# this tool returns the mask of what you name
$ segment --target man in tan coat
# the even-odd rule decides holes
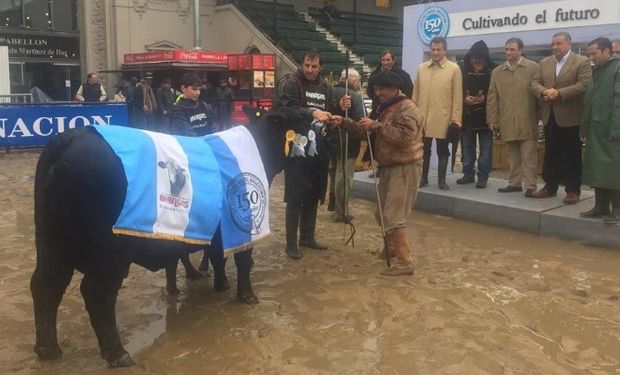
[[[381,177],[378,185],[380,204],[375,215],[379,224],[383,218],[387,247],[386,251],[389,256],[396,256],[396,265],[381,273],[388,276],[413,275],[411,252],[407,232],[407,219],[414,205],[420,180],[423,151],[422,130],[422,118],[416,105],[400,91],[403,80],[399,75],[391,71],[383,71],[373,76],[369,82],[373,87],[380,103],[368,118],[361,119],[358,124],[338,116],[333,116],[337,124],[341,125],[348,131],[364,137],[367,130],[375,134],[373,145],[374,156],[381,166]]]
[[[530,85],[538,69],[538,65],[522,56],[524,44],[520,38],[509,38],[505,45],[505,53],[507,61],[493,70],[487,100],[487,122],[494,128],[499,128],[501,138],[505,141],[509,162],[509,186],[497,190],[502,193],[522,191],[522,183],[525,187],[527,197],[531,197],[536,190],[537,138],[538,133],[537,98],[530,92]]]
[[[413,100],[420,108],[424,121],[424,150],[423,169],[420,187],[426,186],[428,182],[428,173],[430,164],[432,140],[435,139],[438,157],[438,180],[439,188],[443,190],[450,189],[446,183],[446,173],[448,160],[450,155],[448,142],[446,136],[449,124],[453,123],[461,127],[463,98],[462,85],[462,75],[459,66],[446,58],[447,48],[447,41],[443,38],[438,37],[432,39],[430,45],[431,60],[419,65],[414,83]]]
[[[579,126],[582,116],[585,91],[592,74],[592,70],[588,58],[571,52],[572,43],[570,33],[560,32],[552,36],[551,48],[553,55],[545,58],[540,63],[540,68],[533,81],[531,87],[533,94],[541,99],[542,107],[542,119],[545,126],[545,154],[543,168],[544,187],[533,195],[534,198],[544,198],[556,196],[560,180],[565,182],[566,196],[563,203],[570,204],[576,204],[579,200],[581,181],[582,160],[581,155],[581,143],[579,135]]]

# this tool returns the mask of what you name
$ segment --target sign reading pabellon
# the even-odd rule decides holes
[[[464,36],[552,29],[557,29],[615,24],[620,24],[620,0],[563,0],[480,10],[449,13],[437,5],[428,6],[418,19],[418,33],[423,43],[427,45],[434,36],[460,37]]]

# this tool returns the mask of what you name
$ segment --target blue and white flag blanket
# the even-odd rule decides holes
[[[175,240],[196,244],[209,244],[220,225],[222,238],[225,254],[250,248],[254,242],[269,234],[268,183],[256,144],[248,130],[241,126],[222,132],[203,137],[183,137],[117,126],[94,126],[122,162],[128,184],[125,202],[113,229],[113,233],[152,238]]]

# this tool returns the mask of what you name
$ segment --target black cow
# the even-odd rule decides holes
[[[57,308],[75,269],[85,274],[80,287],[91,322],[99,343],[101,355],[111,367],[124,367],[134,365],[133,361],[121,343],[116,324],[115,305],[119,289],[133,262],[153,271],[177,264],[179,257],[202,248],[173,241],[159,240],[113,234],[111,229],[122,207],[126,193],[127,183],[122,164],[109,146],[94,129],[88,127],[68,131],[57,136],[44,149],[37,165],[35,184],[36,267],[31,279],[31,289],[34,305],[36,332],[35,351],[41,359],[53,359],[63,355],[57,340]],[[257,143],[269,181],[280,171],[283,163],[284,134],[287,128],[296,128],[290,121],[299,121],[300,117],[290,112],[274,112],[265,114],[258,123],[248,127]],[[250,283],[250,270],[253,263],[252,251],[248,250],[234,255],[238,275],[237,296],[240,301],[249,304],[258,302]]]

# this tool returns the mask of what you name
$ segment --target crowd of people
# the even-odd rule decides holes
[[[148,73],[141,79],[132,76],[128,81],[123,79],[115,85],[115,94],[110,101],[104,87],[99,81],[96,73],[88,73],[86,81],[79,88],[75,96],[76,101],[89,103],[98,102],[127,102],[129,122],[133,127],[167,133],[170,131],[171,122],[175,106],[182,107],[187,104],[183,99],[183,91],[177,91],[173,82],[170,78],[164,78],[158,87],[153,87],[153,75]],[[201,108],[205,113],[207,120],[203,126],[209,130],[200,131],[210,133],[221,130],[225,130],[231,126],[231,118],[233,103],[235,96],[227,77],[222,77],[218,80],[218,84],[215,88],[207,81],[199,78],[198,89]],[[183,77],[178,85],[183,86]]]
[[[407,220],[414,205],[418,189],[428,186],[432,144],[434,139],[438,161],[438,188],[449,191],[446,179],[451,142],[461,140],[463,173],[457,184],[475,184],[476,188],[485,189],[492,169],[492,141],[496,131],[505,143],[509,161],[508,185],[499,189],[500,193],[525,192],[525,197],[542,199],[555,196],[561,183],[566,187],[565,204],[578,203],[582,183],[595,189],[595,206],[580,215],[587,218],[602,218],[611,225],[620,222],[620,50],[620,42],[598,37],[587,45],[587,58],[571,51],[571,36],[559,31],[551,39],[552,55],[537,63],[525,58],[523,40],[510,37],[505,44],[505,61],[496,67],[483,40],[474,43],[459,66],[447,58],[448,45],[445,38],[434,38],[430,44],[430,60],[419,65],[414,79],[396,65],[392,51],[381,53],[381,65],[370,75],[367,94],[372,100],[372,112],[367,115],[360,91],[360,75],[353,69],[344,69],[336,86],[330,88],[321,76],[322,60],[318,50],[304,52],[299,70],[287,77],[280,88],[275,109],[286,110],[297,118],[298,126],[286,130],[284,175],[286,244],[285,253],[296,261],[303,257],[303,248],[327,251],[327,246],[316,239],[317,206],[323,202],[329,187],[328,210],[334,211],[336,222],[351,223],[348,201],[352,186],[355,158],[359,152],[361,139],[369,139],[375,162],[379,163],[377,222],[381,225],[385,241],[383,257],[396,257],[396,262],[382,273],[389,276],[409,275],[413,273],[411,250],[407,233]],[[117,90],[115,100],[132,102],[132,122],[150,123],[158,118],[157,130],[179,135],[202,135],[221,130],[215,122],[229,124],[232,92],[223,78],[215,90],[225,101],[220,102],[216,111],[203,100],[209,88],[195,73],[186,73],[180,82],[181,96],[175,100],[170,80],[165,79],[155,93],[148,76],[141,81],[133,80],[127,92]],[[105,101],[107,95],[92,72],[76,96],[81,101]],[[537,191],[537,145],[539,120],[543,122],[546,148],[543,170],[544,187]]]
[[[389,50],[382,53],[380,66],[369,78],[368,96],[373,100],[372,111],[368,116],[362,115],[363,104],[358,96],[358,76],[347,69],[334,89],[327,88],[319,75],[321,64],[319,52],[311,51],[304,54],[301,68],[279,96],[279,104],[306,115],[307,128],[287,139],[293,146],[306,135],[324,133],[326,145],[332,144],[329,160],[306,153],[289,154],[285,170],[287,254],[295,260],[303,257],[299,246],[322,250],[328,247],[315,241],[316,205],[324,198],[327,175],[321,172],[328,169],[332,178],[328,208],[335,211],[335,221],[349,222],[352,218],[346,207],[347,197],[340,192],[350,191],[350,180],[338,172],[353,169],[349,163],[352,155],[342,149],[356,150],[360,140],[370,135],[374,158],[380,165],[378,192],[377,222],[381,224],[385,239],[384,257],[396,257],[396,263],[382,274],[393,276],[413,274],[411,250],[406,232],[408,217],[415,202],[418,189],[427,186],[433,139],[437,150],[439,189],[449,190],[446,177],[450,152],[449,142],[456,130],[462,146],[463,176],[456,181],[462,185],[475,183],[476,188],[485,189],[492,169],[492,142],[496,131],[506,145],[509,162],[508,186],[497,189],[499,193],[525,192],[526,198],[541,199],[556,196],[561,183],[566,188],[565,204],[577,204],[582,183],[594,187],[595,206],[579,215],[586,218],[604,218],[605,223],[616,224],[620,221],[620,42],[598,37],[587,45],[587,58],[571,51],[572,42],[569,33],[558,32],[551,39],[552,55],[537,63],[525,57],[523,40],[510,37],[505,44],[505,61],[497,67],[491,60],[488,47],[484,41],[474,42],[461,65],[447,59],[447,40],[435,37],[430,44],[430,60],[419,65],[413,82],[407,73],[394,65],[394,55]],[[543,170],[544,188],[537,190],[537,147],[539,122],[543,122],[546,148]],[[301,240],[297,243],[297,232],[301,216]],[[347,88],[343,94],[342,85],[346,82]]]

